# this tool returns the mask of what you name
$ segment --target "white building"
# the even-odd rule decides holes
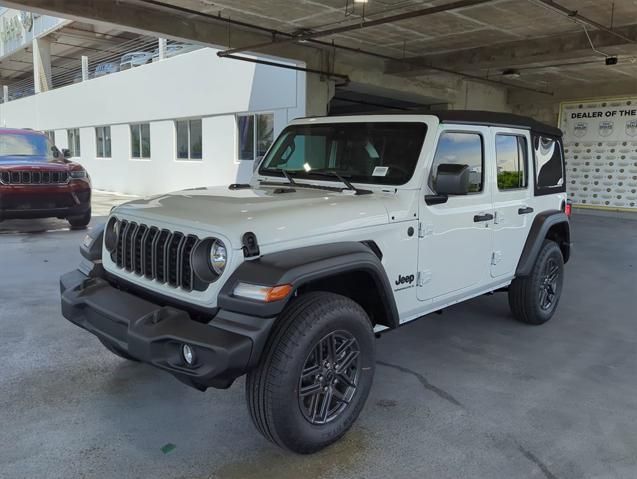
[[[17,50],[24,56],[24,50],[14,46],[22,38],[23,45],[32,49],[33,66],[20,81],[29,84],[29,74],[36,93],[29,96],[12,94],[11,88],[4,88],[4,101],[0,106],[0,125],[4,127],[31,128],[50,132],[58,148],[68,148],[73,158],[88,169],[95,188],[131,194],[151,194],[191,187],[245,182],[251,174],[255,159],[263,154],[277,133],[292,119],[305,115],[305,73],[271,66],[218,58],[214,49],[201,48],[168,58],[155,54],[154,62],[92,79],[97,61],[119,65],[123,53],[117,50],[116,41],[101,49],[113,53],[107,58],[86,59],[82,73],[81,46],[61,54],[56,53],[62,37],[74,28],[68,21],[54,22],[37,17],[18,23],[12,19],[11,49],[5,47],[3,35],[0,52],[9,51],[1,56],[0,73],[6,83],[4,67]],[[0,28],[17,15],[16,11],[4,10],[0,15]],[[38,22],[51,27],[39,33],[27,30]],[[100,41],[117,35],[98,32],[90,40]],[[157,48],[158,41],[146,38],[141,44]],[[70,58],[64,67],[55,57]],[[24,29],[21,35],[15,32],[18,25]],[[69,72],[69,63],[76,71]]]

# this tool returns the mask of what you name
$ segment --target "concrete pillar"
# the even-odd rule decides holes
[[[158,60],[163,60],[166,56],[166,48],[167,42],[165,38],[158,38]]]
[[[7,85],[3,85],[3,100],[5,103],[9,101],[9,96],[8,87]]]
[[[306,89],[306,116],[325,116],[328,112],[328,105],[335,94],[335,81],[327,80],[318,75],[314,74],[306,74],[306,80],[307,84]]]
[[[34,82],[34,87],[35,93],[38,93],[50,90],[52,88],[51,67],[51,41],[45,37],[33,39],[33,60]]]
[[[81,63],[82,81],[87,81],[89,78],[89,66],[88,57],[86,56],[81,56]]]

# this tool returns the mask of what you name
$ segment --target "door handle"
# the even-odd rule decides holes
[[[475,223],[476,222],[482,222],[489,221],[494,219],[494,215],[487,213],[488,214],[479,215],[475,215],[473,219]]]
[[[518,209],[518,214],[520,215],[533,213],[532,212],[535,210],[531,207],[524,207]]]

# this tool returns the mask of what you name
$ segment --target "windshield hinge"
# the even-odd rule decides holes
[[[252,232],[246,232],[242,238],[244,258],[248,258],[258,256],[260,255],[260,251],[257,240],[256,235]]]

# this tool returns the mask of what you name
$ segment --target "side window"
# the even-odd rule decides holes
[[[67,130],[68,144],[68,148],[70,152],[71,157],[81,157],[80,144],[80,134],[79,129],[71,129]]]
[[[258,114],[247,114],[237,115],[238,160],[260,160],[265,154],[273,141],[274,123],[274,114],[270,113],[262,113]]]
[[[98,158],[111,158],[111,139],[110,126],[106,126],[104,127],[98,127],[95,129],[96,135],[96,154]]]
[[[440,137],[434,158],[429,179],[429,185],[432,190],[435,183],[438,167],[441,164],[463,164],[469,166],[469,193],[475,193],[483,191],[483,174],[484,168],[483,145],[483,140],[481,135],[477,133],[463,132],[443,132]]]
[[[527,162],[527,142],[525,137],[516,135],[496,134],[496,141],[497,182],[498,190],[522,189],[528,187]]]
[[[202,160],[202,119],[192,119],[190,120],[180,120],[175,122],[177,145],[177,159]]]
[[[564,186],[564,173],[561,143],[555,139],[534,135],[533,140],[536,181],[536,188],[539,190]]]
[[[143,123],[141,124],[134,124],[130,125],[131,141],[131,158],[138,159],[150,159],[151,154],[150,147],[150,127],[149,123]]]

